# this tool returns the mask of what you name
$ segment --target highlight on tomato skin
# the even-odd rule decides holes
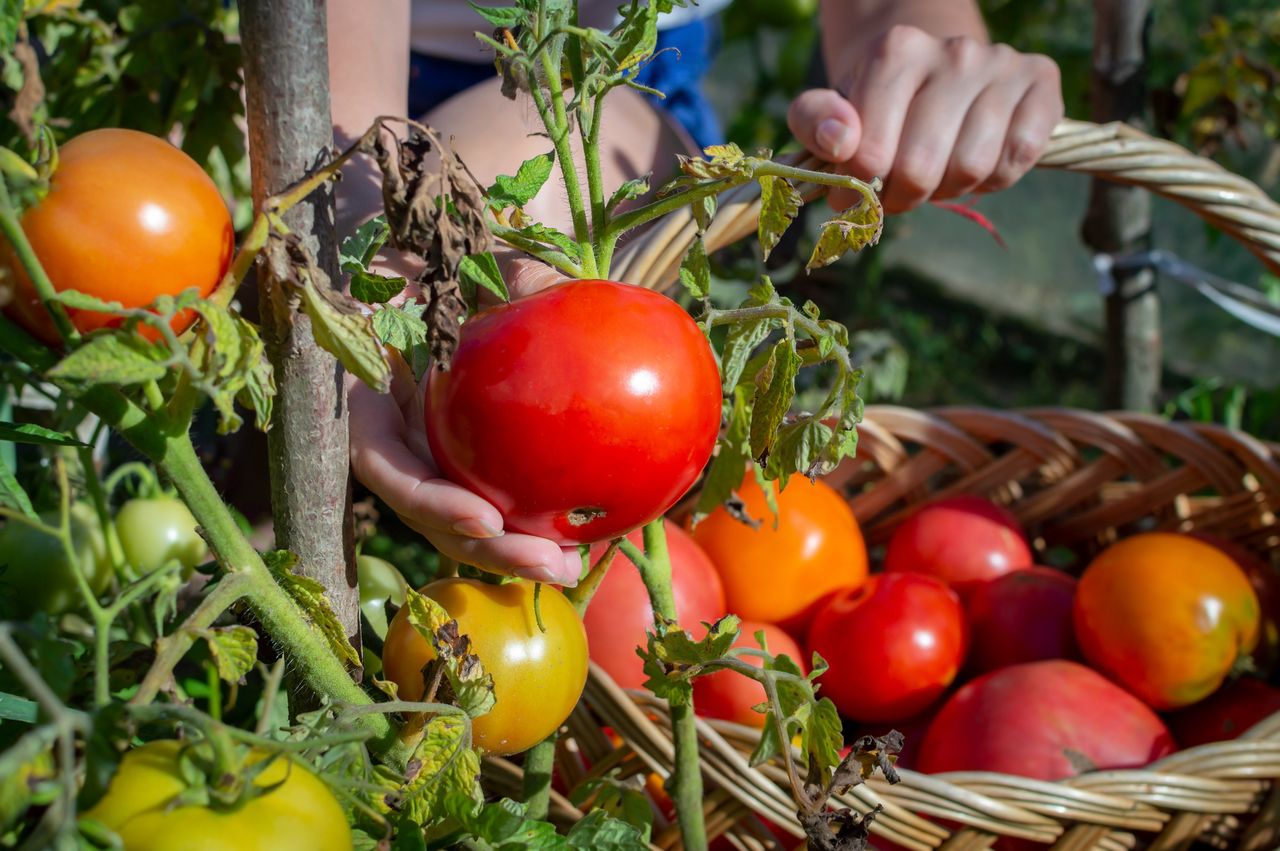
[[[507,531],[546,537],[564,546],[607,540],[630,532],[661,516],[689,490],[709,460],[720,430],[722,393],[715,355],[703,331],[684,309],[666,295],[625,283],[575,279],[557,284],[534,295],[480,312],[462,325],[459,343],[448,371],[432,370],[427,380],[424,417],[429,445],[444,477],[482,496],[501,511]]]
[[[175,296],[193,287],[204,297],[211,293],[228,270],[234,250],[234,231],[229,209],[211,178],[185,153],[159,137],[128,129],[98,129],[81,134],[61,145],[47,195],[23,212],[21,226],[56,291],[74,290],[131,308],[145,307],[161,295]],[[5,240],[0,260],[13,274],[14,297],[5,310],[6,315],[44,343],[56,346],[60,338],[23,267]],[[120,324],[120,317],[91,311],[67,309],[72,325],[82,333]],[[179,334],[196,319],[193,311],[182,311],[171,324]],[[138,332],[154,340],[159,333],[143,325]]]

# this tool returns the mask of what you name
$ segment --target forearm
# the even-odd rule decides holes
[[[838,84],[853,64],[854,58],[871,49],[871,45],[895,25],[911,26],[941,38],[970,37],[984,42],[988,41],[988,33],[980,11],[973,0],[821,0],[821,31],[823,55],[829,80]]]
[[[410,17],[410,0],[378,0],[373,4],[358,0],[329,0],[328,23],[331,111],[336,144],[344,147],[354,141],[381,115],[404,116],[407,111],[410,50],[408,40]],[[374,164],[366,157],[357,157],[344,171],[344,176],[338,187],[337,227],[343,234],[381,209],[380,185]]]

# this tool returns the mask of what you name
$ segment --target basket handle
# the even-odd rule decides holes
[[[1065,119],[1057,126],[1037,167],[1067,170],[1143,188],[1181,204],[1242,243],[1273,271],[1280,273],[1280,206],[1254,183],[1170,141],[1154,138],[1126,123],[1099,124]],[[677,279],[680,262],[696,234],[689,208],[668,216],[624,247],[615,258],[613,278],[656,289],[666,287]],[[719,209],[704,237],[708,252],[724,247],[756,231],[759,208],[759,187],[753,181],[721,195]],[[824,169],[830,166],[803,152],[790,160],[809,169]],[[821,196],[827,187],[808,184],[797,187],[809,202]]]

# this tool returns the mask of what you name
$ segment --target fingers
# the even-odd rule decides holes
[[[1019,179],[1036,164],[1047,146],[1054,129],[1065,115],[1058,66],[1044,56],[1027,57],[1034,62],[1032,83],[1017,106],[1008,125],[999,161],[995,169],[976,191],[989,192],[1007,188]]]
[[[849,101],[833,89],[816,89],[801,93],[789,107],[787,119],[790,131],[811,153],[829,162],[842,162],[850,158],[857,150],[861,133],[861,123],[857,112]]]
[[[567,275],[554,268],[536,260],[525,257],[517,257],[508,263],[506,271],[506,280],[509,292],[513,300],[526,297],[565,280]]]
[[[429,539],[442,554],[459,562],[497,573],[570,587],[576,585],[581,575],[582,563],[576,548],[562,548],[550,540],[538,537],[514,533],[508,533],[494,538],[477,538],[418,527],[406,517],[406,522]]]

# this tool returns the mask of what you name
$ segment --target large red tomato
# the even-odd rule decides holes
[[[977,495],[959,495],[940,499],[926,504],[905,520],[892,534],[886,550],[884,568],[886,572],[912,572],[934,576],[949,584],[964,598],[978,584],[1013,571],[1033,566],[1033,556],[1022,531],[1013,515],[1001,506]]]
[[[695,711],[700,715],[730,721],[749,726],[763,727],[766,717],[765,713],[757,712],[752,708],[768,701],[763,685],[737,672],[725,670],[699,677],[693,681]],[[763,630],[768,650],[773,656],[786,655],[807,673],[808,667],[799,645],[784,631],[774,625],[744,620],[740,625],[740,633],[733,646],[761,649],[754,635]],[[740,659],[758,667],[762,665],[762,660],[757,656],[745,655]]]
[[[807,644],[811,653],[819,653],[831,668],[818,679],[823,694],[830,697],[842,714],[863,722],[888,721],[909,717],[926,708],[951,684],[963,664],[968,635],[962,607],[957,595],[938,579],[918,574],[876,574],[860,589],[837,593],[820,608],[810,627]]]
[[[472,721],[474,744],[491,754],[506,755],[521,752],[548,737],[566,720],[581,695],[587,676],[587,641],[581,620],[565,596],[553,587],[543,586],[538,602],[545,631],[539,627],[534,607],[535,584],[524,580],[495,585],[467,578],[445,578],[430,583],[420,591],[438,603],[457,621],[460,633],[469,637],[473,653],[493,680],[494,708]],[[423,667],[435,657],[434,651],[408,621],[408,607],[400,609],[390,624],[383,647],[383,665],[387,678],[397,684],[401,698],[420,701],[424,692]]]
[[[431,450],[445,476],[488,499],[503,513],[507,530],[550,538],[563,545],[594,542],[624,534],[660,516],[690,488],[711,455],[721,422],[720,378],[712,349],[696,323],[670,297],[635,286],[605,281],[569,281],[517,301],[483,311],[464,324],[450,370],[431,374],[426,394],[425,421]]]
[[[646,634],[653,626],[653,613],[647,592],[638,571],[623,555],[619,554],[594,595],[583,619],[589,643],[590,657],[623,688],[642,688],[646,678],[637,648],[646,644]],[[666,529],[677,617],[682,626],[700,637],[700,623],[714,623],[727,613],[723,588],[720,579],[708,557],[681,528],[668,522]],[[597,560],[608,546],[604,542],[592,547],[591,558]],[[641,531],[636,531],[627,536],[632,543],[643,548]]]
[[[1250,652],[1258,639],[1259,607],[1257,597],[1241,569],[1217,548],[1184,534],[1142,533],[1113,544],[1097,556],[1085,570],[1078,585],[1074,613],[1077,640],[1085,660],[1156,709],[1169,709],[1197,702],[1218,688],[1241,654]]]
[[[1007,667],[978,678],[961,687],[943,706],[925,734],[917,765],[920,772],[991,771],[1052,781],[1093,769],[1140,767],[1174,751],[1174,740],[1158,716],[1137,699],[1086,666],[1066,660],[1047,660]]]
[[[748,516],[761,522],[756,529],[734,518],[721,506],[693,527],[692,536],[712,559],[723,580],[729,611],[742,618],[778,624],[801,636],[818,603],[832,592],[859,587],[866,581],[868,571],[866,547],[858,523],[844,498],[827,484],[795,475],[780,493],[776,482],[769,483],[777,498],[778,515],[776,529],[764,493],[749,468],[737,492]]]
[[[234,232],[229,212],[213,181],[189,156],[160,138],[133,130],[105,129],[83,133],[61,146],[49,194],[23,214],[22,226],[56,291],[75,290],[129,307],[144,307],[161,294],[175,295],[193,286],[203,295],[209,294],[225,274],[234,248]],[[59,338],[31,283],[19,265],[9,255],[4,260],[15,273],[15,296],[5,311],[36,336],[51,344]],[[119,318],[95,312],[68,310],[74,326],[82,332],[117,323]],[[183,331],[195,317],[189,312],[174,319],[174,331]]]
[[[1280,712],[1280,690],[1252,677],[1243,677],[1226,685],[1204,700],[1168,714],[1166,720],[1180,746],[1185,748],[1207,743],[1234,739],[1247,730],[1274,713]]]
[[[973,588],[966,605],[971,639],[967,671],[975,675],[1010,665],[1046,659],[1078,657],[1072,618],[1076,579],[1060,571],[1044,567],[1033,567],[1009,573]]]

